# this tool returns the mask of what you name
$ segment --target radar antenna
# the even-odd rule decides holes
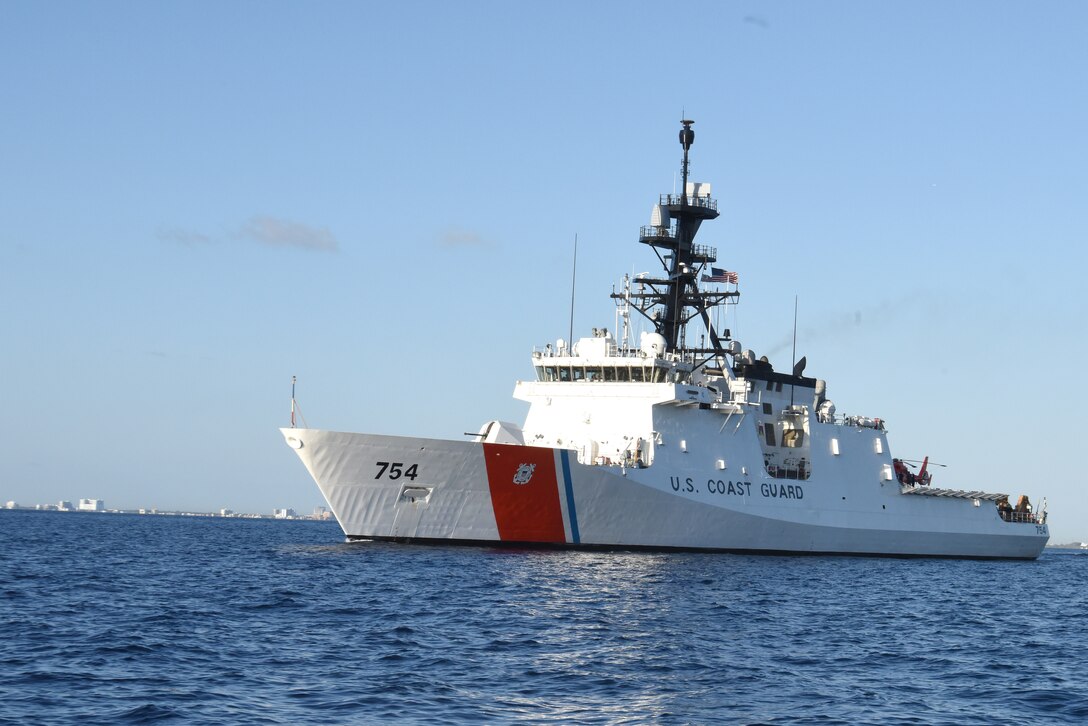
[[[613,299],[626,301],[653,323],[656,331],[664,337],[666,351],[709,354],[713,357],[724,356],[725,352],[722,342],[729,339],[728,329],[720,337],[709,315],[709,311],[739,298],[737,290],[699,290],[699,281],[722,281],[700,276],[706,265],[717,261],[717,249],[693,243],[703,221],[716,219],[719,215],[716,201],[710,197],[710,185],[690,181],[690,151],[694,141],[693,120],[683,119],[679,139],[683,152],[681,168],[682,188],[679,194],[662,194],[654,208],[650,225],[641,228],[639,241],[652,247],[663,267],[664,275],[661,279],[641,278],[639,293],[613,293]],[[686,342],[686,324],[698,316],[707,329],[710,347],[687,347]]]

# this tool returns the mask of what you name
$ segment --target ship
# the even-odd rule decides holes
[[[330,431],[295,426],[293,386],[291,426],[280,430],[317,484],[348,540],[607,549],[694,550],[746,553],[1016,559],[1037,559],[1049,538],[1045,500],[1038,511],[1024,495],[1012,506],[1009,494],[936,485],[931,462],[892,457],[886,420],[837,414],[825,380],[805,375],[805,357],[782,372],[732,338],[722,313],[739,302],[738,273],[717,267],[717,249],[695,241],[702,224],[720,216],[709,184],[689,180],[689,156],[695,137],[692,120],[683,120],[680,129],[682,193],[661,194],[637,240],[656,255],[661,272],[626,275],[610,295],[616,307],[615,331],[597,327],[576,341],[560,339],[531,350],[534,378],[516,382],[513,396],[530,404],[523,425],[493,419],[463,440]]]

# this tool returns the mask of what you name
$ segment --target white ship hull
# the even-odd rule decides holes
[[[725,551],[1034,559],[1049,539],[1046,524],[1003,521],[993,503],[968,496],[909,496],[895,480],[848,481],[827,477],[795,481],[773,478],[761,467],[733,471],[684,464],[684,459],[661,452],[653,467],[637,468],[580,464],[574,451],[554,448],[293,429],[281,430],[314,478],[348,538],[485,543],[489,542],[580,547],[681,548]]]

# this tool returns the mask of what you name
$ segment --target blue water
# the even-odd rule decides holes
[[[1036,562],[1007,562],[551,551],[345,543],[335,523],[2,511],[0,515],[0,723],[535,723],[1044,724],[1088,722],[1088,555],[1049,550]]]

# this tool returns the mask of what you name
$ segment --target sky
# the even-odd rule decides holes
[[[720,266],[739,272],[741,299],[729,326],[743,345],[789,369],[795,295],[798,301],[798,350],[842,413],[885,418],[893,455],[937,461],[935,485],[1046,497],[1053,543],[1088,539],[1088,504],[1080,433],[1066,425],[1085,410],[1085,235],[1088,230],[1088,4],[1080,2],[548,2],[8,2],[0,3],[0,331],[0,403],[8,421],[0,448],[0,500],[29,504],[97,497],[116,508],[309,512],[324,500],[277,429],[288,424],[292,375],[303,417],[315,428],[461,439],[490,418],[522,422],[527,408],[511,397],[515,380],[531,378],[530,351],[568,335],[573,238],[578,238],[575,337],[615,324],[611,288],[627,272],[654,270],[655,257],[636,240],[659,193],[672,192],[680,166],[679,120],[695,119],[692,178],[711,183],[722,217],[703,226],[698,241],[718,248]]]

